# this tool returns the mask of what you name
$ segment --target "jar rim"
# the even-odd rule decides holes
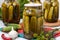
[[[23,6],[28,7],[37,7],[42,6],[42,4],[30,3],[31,4],[26,4]]]

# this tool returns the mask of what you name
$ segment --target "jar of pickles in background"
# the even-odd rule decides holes
[[[20,7],[17,1],[15,0],[4,0],[4,2],[2,4],[2,17],[4,22],[13,23],[19,23],[20,19],[20,8],[18,7]]]
[[[45,21],[51,23],[57,22],[58,21],[59,11],[59,4],[58,0],[45,0],[43,5],[44,17]]]
[[[32,36],[31,34],[34,34],[35,33],[39,35],[41,31],[41,29],[43,25],[43,20],[42,11],[42,7],[41,9],[42,5],[43,4],[25,4],[25,6],[24,4],[25,8],[23,12],[23,17],[24,29],[25,35],[29,35],[27,34],[31,35]],[[29,37],[30,37],[31,36],[29,36]]]

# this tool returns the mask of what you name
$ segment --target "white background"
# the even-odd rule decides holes
[[[59,21],[60,19],[60,0],[58,0],[59,2]],[[1,6],[1,5],[4,0],[0,0],[0,8]],[[44,1],[45,0],[41,0],[42,4]]]

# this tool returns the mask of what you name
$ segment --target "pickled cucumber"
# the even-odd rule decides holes
[[[46,8],[47,3],[45,1],[43,4],[43,9],[47,9]]]
[[[2,5],[2,15],[3,21],[6,21],[6,16],[7,10],[7,6],[4,2]]]
[[[29,33],[29,18],[26,14],[26,9],[28,8],[25,8],[23,12],[23,16],[24,28],[25,33]]]
[[[45,17],[43,18],[47,19],[49,11],[48,13],[48,9],[45,9],[45,14],[44,15]]]
[[[58,7],[55,7],[55,19],[57,17],[58,19],[58,17],[59,13],[58,15],[59,11]]]
[[[45,6],[43,8],[45,13],[44,14],[44,18],[47,19],[48,19],[48,16],[51,5],[52,4],[48,1],[50,3],[44,2],[43,6]]]
[[[23,20],[25,20],[26,12],[26,7],[23,12]]]
[[[54,11],[53,7],[51,7],[48,15],[48,19],[52,19],[53,13],[53,9]]]
[[[35,33],[37,32],[37,20],[36,16],[32,16],[31,19],[30,23],[31,21],[30,25],[31,23],[30,27],[31,31]]]
[[[9,6],[9,20],[12,20],[13,16],[13,6]]]
[[[24,25],[24,29],[25,33],[29,33],[29,17],[27,16],[25,16]]]
[[[43,25],[43,17],[44,16],[38,18],[37,30],[37,33],[40,34],[40,32],[38,32],[43,30],[41,29]]]

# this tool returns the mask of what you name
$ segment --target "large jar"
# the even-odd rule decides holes
[[[23,18],[24,26],[24,30],[25,34],[32,34],[37,33],[35,34],[40,34],[42,26],[43,26],[43,21],[42,10],[41,6],[43,5],[39,4],[25,4],[25,6],[24,4],[25,8],[23,12]]]
[[[17,0],[4,0],[4,2],[2,4],[2,17],[4,22],[13,23],[19,23],[20,19],[20,7],[18,3],[18,2],[15,1]]]
[[[43,8],[44,14],[44,18],[46,22],[53,23],[58,21],[59,11],[59,4],[58,0],[45,0],[44,4],[42,5],[44,5]]]

